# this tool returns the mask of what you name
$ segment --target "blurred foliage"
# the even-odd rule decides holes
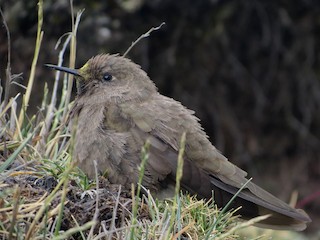
[[[320,164],[320,82],[319,78],[320,2],[308,0],[279,0],[261,1],[231,0],[227,1],[211,0],[192,1],[148,0],[136,0],[88,1],[74,1],[75,10],[85,8],[78,35],[77,62],[79,67],[90,57],[101,52],[124,53],[133,41],[153,26],[157,26],[162,22],[167,22],[163,28],[142,41],[129,53],[129,57],[142,66],[156,83],[162,93],[178,100],[196,112],[213,143],[233,162],[248,170],[257,182],[285,200],[289,200],[292,190],[298,190],[300,199],[310,196],[319,190]],[[25,59],[32,59],[36,30],[36,1],[6,0],[0,3],[12,34],[12,73],[23,72],[26,77],[31,66],[26,65]],[[53,50],[59,37],[70,30],[71,25],[69,1],[59,0],[47,0],[44,4],[44,36],[36,84],[41,92],[45,83],[52,72],[42,68],[41,63],[56,63],[58,51]],[[3,80],[6,58],[7,44],[4,29],[0,30],[0,75]],[[319,197],[304,202],[303,206],[315,219],[320,211]],[[37,107],[42,95],[33,93],[33,111],[37,111]],[[320,223],[315,220],[314,227]],[[20,83],[24,84],[24,79],[20,79]]]

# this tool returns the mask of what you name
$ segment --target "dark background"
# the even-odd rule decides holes
[[[123,54],[133,41],[151,28],[167,22],[160,30],[152,33],[150,37],[141,41],[128,55],[146,71],[159,88],[161,93],[180,101],[189,108],[195,110],[211,140],[230,160],[249,172],[256,182],[287,202],[293,191],[297,190],[299,194],[298,205],[306,210],[314,220],[308,231],[316,230],[319,225],[320,205],[320,76],[320,1],[302,0],[277,0],[259,1],[237,0],[231,1],[208,0],[196,1],[192,0],[176,1],[165,0],[107,1],[74,1],[75,11],[85,8],[78,33],[77,58],[76,63],[78,67],[82,66],[88,58],[103,52]],[[0,3],[11,32],[12,56],[12,73],[23,73],[23,78],[18,81],[26,85],[33,56],[37,26],[37,1],[7,0]],[[60,36],[71,30],[71,22],[69,1],[62,0],[54,1],[46,0],[44,6],[44,37],[41,49],[35,84],[30,106],[32,114],[37,111],[41,101],[44,83],[48,82],[52,90],[53,72],[41,66],[45,63],[56,63],[59,50],[54,50],[54,46]],[[7,41],[4,29],[1,24],[0,37],[0,76],[3,84],[7,50]],[[22,89],[13,85],[12,96]]]

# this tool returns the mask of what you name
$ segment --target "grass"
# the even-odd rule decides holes
[[[38,28],[33,61],[31,65],[31,71],[25,93],[21,93],[7,101],[3,101],[0,106],[0,149],[3,159],[0,164],[0,237],[4,239],[156,239],[241,239],[241,231],[238,235],[237,231],[252,225],[261,218],[245,222],[240,222],[235,211],[232,212],[218,209],[213,200],[207,201],[200,200],[180,192],[180,181],[182,173],[185,133],[182,138],[178,161],[176,193],[175,198],[162,201],[153,198],[151,194],[141,185],[146,161],[148,160],[148,142],[143,148],[139,182],[136,192],[133,185],[131,192],[116,185],[110,184],[105,178],[96,176],[95,181],[89,180],[86,175],[73,164],[72,158],[73,134],[65,126],[68,111],[70,107],[73,77],[65,75],[60,84],[60,71],[56,73],[51,100],[48,99],[48,89],[45,85],[41,110],[38,114],[30,117],[26,114],[32,90],[43,35],[42,24],[43,19],[42,0],[38,1]],[[62,65],[66,49],[70,46],[70,67],[74,67],[76,56],[76,34],[82,12],[78,12],[75,18],[72,7],[72,32],[67,34],[59,55],[58,65]],[[10,56],[8,56],[7,79],[7,86],[13,81],[10,69]],[[17,107],[17,100],[21,96],[23,100],[21,107]],[[57,93],[59,84],[63,85],[61,94]],[[8,46],[10,55],[10,40],[8,36]],[[147,34],[161,27],[152,28]],[[8,86],[5,95],[10,95]],[[145,194],[140,198],[142,190]],[[256,239],[255,235],[250,239]],[[128,50],[132,48],[136,41]]]

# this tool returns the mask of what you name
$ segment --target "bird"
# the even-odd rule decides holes
[[[129,59],[118,54],[100,54],[90,58],[80,69],[73,69],[50,64],[46,64],[47,67],[74,75],[77,83],[77,95],[69,114],[69,118],[76,126],[74,149],[74,158],[78,166],[92,179],[95,175],[95,168],[93,162],[97,162],[98,170],[107,174],[107,178],[111,183],[118,184],[130,189],[132,185],[138,183],[142,147],[147,140],[150,145],[142,185],[157,197],[173,195],[173,191],[175,183],[179,148],[182,135],[186,136],[184,155],[183,172],[181,180],[181,189],[200,198],[207,199],[213,198],[218,207],[224,207],[240,188],[244,187],[228,207],[234,209],[241,207],[237,212],[245,221],[258,216],[270,214],[268,218],[258,223],[257,226],[274,229],[303,231],[311,220],[303,210],[294,208],[265,190],[248,180],[247,173],[229,161],[210,141],[194,111],[187,109],[180,102],[159,93],[155,84],[141,67]]]

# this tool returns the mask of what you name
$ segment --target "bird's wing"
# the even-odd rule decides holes
[[[187,109],[178,102],[170,98],[157,94],[150,101],[141,103],[133,106],[129,104],[123,107],[124,113],[128,115],[134,124],[132,130],[137,137],[136,138],[144,141],[148,138],[151,144],[150,152],[151,156],[149,161],[156,173],[163,177],[170,174],[175,175],[180,139],[184,131],[186,134],[186,140],[184,165],[182,183],[183,187],[192,192],[206,197],[211,196],[212,190],[216,191],[221,199],[222,206],[246,183],[246,187],[239,195],[239,205],[243,206],[243,215],[247,215],[251,217],[271,213],[274,217],[264,222],[269,226],[299,230],[305,228],[305,223],[310,220],[306,214],[302,211],[294,209],[282,201],[251,182],[247,183],[247,173],[228,161],[211,143],[199,123],[199,119],[194,116],[194,112]]]
[[[152,145],[159,150],[159,154],[168,154],[168,156],[164,156],[175,162],[177,159],[173,159],[179,151],[181,136],[185,131],[186,137],[185,157],[196,167],[223,180],[226,183],[239,188],[247,181],[246,178],[247,173],[228,161],[211,143],[199,123],[199,119],[194,116],[194,112],[186,108],[176,101],[172,99],[159,94],[157,94],[147,102],[143,102],[139,104],[127,104],[122,106],[122,111],[133,121],[134,125],[133,131],[137,135],[141,135],[140,138],[144,141],[148,138]]]

